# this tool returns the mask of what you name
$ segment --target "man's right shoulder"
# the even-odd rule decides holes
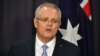
[[[22,45],[25,44],[23,45],[27,44],[26,45],[34,42],[35,41],[34,37],[29,37],[21,39],[20,39],[14,42],[13,45]]]

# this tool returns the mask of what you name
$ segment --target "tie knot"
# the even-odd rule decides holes
[[[46,45],[44,45],[42,46],[43,50],[45,50],[49,47]]]

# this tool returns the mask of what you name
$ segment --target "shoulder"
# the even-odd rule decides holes
[[[28,38],[30,37],[22,39],[21,39],[11,44],[8,54],[8,56],[29,56],[29,52],[30,54],[33,46],[34,39],[32,38]]]
[[[12,43],[10,47],[10,50],[16,51],[17,50],[23,50],[30,47],[34,44],[34,37],[29,37],[27,38],[21,39]]]
[[[11,46],[15,47],[19,47],[23,46],[32,45],[35,41],[35,37],[29,37],[21,39],[20,39],[12,43]]]
[[[19,40],[18,40],[13,43],[14,44],[25,44],[26,42],[26,44],[32,41],[32,38],[24,38]]]
[[[56,42],[57,40],[56,44],[57,48],[59,46],[58,52],[60,50],[61,51],[62,49],[63,55],[70,56],[80,56],[80,48],[77,46],[61,38],[57,38]]]
[[[66,48],[77,49],[81,49],[79,47],[68,41],[63,39],[60,40],[62,41],[61,43],[65,48],[68,47]]]
[[[61,38],[62,42],[63,45],[69,47],[67,46],[72,47],[77,47],[75,48],[79,47],[70,42],[66,40],[62,39]]]
[[[65,40],[61,39],[62,42],[61,43],[63,49],[63,53],[67,55],[74,56],[75,55],[76,56],[80,56],[80,52],[81,54],[80,50],[81,49],[77,46]]]
[[[77,47],[77,46],[70,42],[66,40],[62,39],[61,38],[62,42],[61,43],[66,46],[73,46]]]

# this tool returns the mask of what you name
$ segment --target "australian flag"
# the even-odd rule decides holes
[[[92,47],[92,20],[90,6],[90,1],[88,0],[59,0],[59,6],[62,12],[62,21],[61,28],[59,29],[62,35],[62,38],[76,45],[77,46],[79,46],[81,50],[82,56],[92,56],[92,50],[93,52]]]

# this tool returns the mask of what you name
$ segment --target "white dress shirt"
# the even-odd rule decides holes
[[[35,49],[35,56],[41,56],[43,51],[42,47],[40,47],[44,45],[44,43],[40,41],[37,35],[36,36]],[[49,46],[48,47],[46,51],[48,56],[52,56],[54,50],[56,39],[56,37],[52,39],[52,40],[45,44],[45,45]]]

